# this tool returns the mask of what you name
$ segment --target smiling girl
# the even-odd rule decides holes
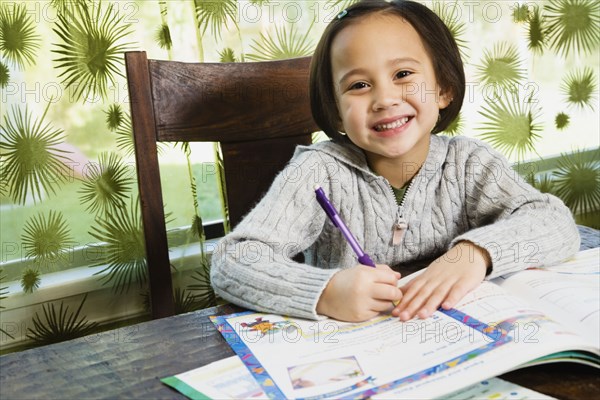
[[[313,56],[310,82],[312,114],[317,124],[333,140],[299,148],[286,169],[278,176],[264,198],[219,245],[212,258],[211,280],[216,291],[222,298],[251,309],[314,319],[323,314],[343,321],[362,321],[387,311],[403,320],[429,317],[438,307],[451,308],[466,294],[485,279],[536,266],[559,262],[575,253],[579,247],[579,235],[569,210],[556,197],[541,193],[524,182],[500,154],[478,139],[434,135],[447,127],[459,114],[465,91],[465,78],[458,48],[447,27],[430,9],[414,1],[362,1],[344,11],[328,25]],[[335,226],[330,223],[314,196],[315,183],[322,187],[352,232],[378,265],[374,268],[358,264],[353,252]],[[424,268],[423,272],[403,287],[396,286],[400,275]],[[293,259],[300,251],[304,256],[303,264]]]

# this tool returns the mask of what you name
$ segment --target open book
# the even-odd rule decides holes
[[[600,248],[579,253],[571,260],[557,266],[523,271],[487,282],[466,296],[454,310],[437,312],[428,319],[403,322],[389,316],[381,316],[363,323],[353,324],[330,320],[310,321],[282,316],[250,312],[214,317],[213,321],[268,397],[313,399],[334,398],[411,398],[444,396],[510,370],[533,364],[557,361],[576,361],[600,367]]]

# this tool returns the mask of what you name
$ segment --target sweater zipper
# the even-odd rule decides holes
[[[393,234],[392,245],[399,245],[408,227],[408,222],[403,216],[403,210],[405,201],[414,183],[414,179],[412,179],[409,184],[400,203],[397,208],[397,217],[395,222],[393,226]],[[388,184],[393,196],[394,194],[392,186],[388,183]]]

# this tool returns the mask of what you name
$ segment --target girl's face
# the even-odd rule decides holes
[[[406,162],[422,164],[428,153],[430,133],[437,121],[440,110],[450,103],[437,83],[431,60],[416,30],[401,17],[386,15],[372,15],[345,28],[335,37],[331,49],[332,70],[337,102],[344,131],[352,142],[364,150],[372,167],[381,162]]]

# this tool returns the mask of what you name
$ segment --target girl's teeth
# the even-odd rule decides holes
[[[375,128],[376,131],[381,131],[394,129],[399,127],[403,125],[407,122],[408,122],[409,117],[405,117],[391,123],[378,125]]]

